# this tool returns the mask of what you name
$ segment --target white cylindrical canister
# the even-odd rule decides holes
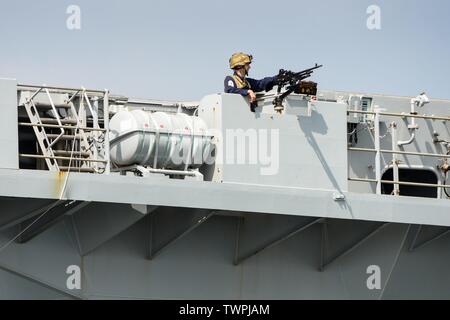
[[[111,161],[118,166],[143,165],[158,169],[162,168],[182,170],[188,168],[198,168],[205,163],[211,160],[210,156],[213,148],[206,124],[201,118],[181,113],[173,114],[161,112],[149,112],[140,110],[120,111],[110,120],[110,151]]]

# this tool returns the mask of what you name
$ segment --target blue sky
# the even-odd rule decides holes
[[[300,70],[311,66],[317,62],[325,65],[314,77],[322,89],[356,91],[402,95],[415,95],[425,90],[431,98],[450,98],[450,0],[419,1],[415,0],[376,0],[258,1],[167,0],[147,1],[66,0],[14,1],[0,0],[0,77],[16,78],[21,83],[72,86],[99,89],[108,88],[115,93],[135,97],[174,100],[199,100],[203,95],[223,91],[223,79],[228,72],[228,59],[233,52],[240,51],[251,52],[255,58],[251,76],[257,78],[276,74],[280,68]],[[81,30],[71,31],[66,28],[66,8],[73,3],[81,8]],[[366,26],[368,5],[378,5],[381,9],[381,30],[370,31]]]

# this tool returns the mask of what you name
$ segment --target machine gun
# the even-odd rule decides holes
[[[311,95],[317,95],[317,83],[304,81],[304,80],[308,78],[313,74],[314,70],[315,70],[320,68],[324,66],[316,64],[315,67],[301,71],[297,73],[290,71],[281,69],[277,77],[276,85],[278,86],[277,95],[273,102],[275,110],[276,111],[281,113],[284,109],[283,104],[284,99],[293,93]],[[281,94],[282,88],[286,88],[285,92]]]

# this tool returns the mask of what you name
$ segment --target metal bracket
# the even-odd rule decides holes
[[[273,247],[282,242],[291,238],[292,237],[314,225],[324,220],[324,218],[318,218],[306,223],[304,223],[295,227],[288,232],[277,238],[272,240],[249,253],[243,256],[239,257],[239,248],[241,232],[243,218],[240,218],[238,225],[238,230],[236,242],[235,254],[234,261],[233,260],[234,265],[239,265],[244,261],[263,251]]]
[[[23,232],[20,236],[16,241],[18,243],[23,244],[31,240],[40,234],[44,232],[61,220],[67,215],[73,214],[83,208],[89,204],[89,202],[67,202],[62,206],[63,202],[58,200],[57,204],[49,208],[41,213],[37,218],[33,217],[25,221],[20,223],[20,230]]]
[[[186,227],[180,231],[173,234],[166,235],[162,237],[163,239],[159,241],[161,244],[155,248],[155,230],[154,225],[156,224],[155,219],[155,215],[152,214],[149,218],[149,239],[148,246],[147,259],[152,260],[164,250],[168,248],[168,247],[186,236],[208,220],[210,218],[216,214],[216,211],[210,211],[206,214],[201,212],[200,213],[194,213],[191,218],[195,222],[186,223]],[[188,213],[182,213],[185,215]],[[173,223],[173,221],[170,222]]]
[[[429,239],[424,241],[420,244],[416,245],[419,235],[423,229],[421,224],[421,226],[419,226],[417,231],[411,244],[409,248],[409,251],[413,251],[422,248],[439,239],[450,233],[450,228],[448,228],[444,231],[436,235]]]
[[[387,223],[383,223],[374,230],[365,236],[360,239],[355,243],[332,258],[325,262],[325,258],[324,258],[322,263],[319,269],[322,273],[325,269],[325,268],[339,259],[347,255],[364,243],[366,241],[372,237],[385,227],[391,223],[385,222]]]
[[[345,201],[345,199],[346,199],[344,194],[338,193],[334,193],[333,196],[333,200],[336,201]]]

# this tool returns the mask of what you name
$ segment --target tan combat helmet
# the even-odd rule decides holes
[[[230,68],[233,69],[244,66],[247,64],[253,63],[252,62],[253,58],[252,55],[247,54],[240,52],[238,53],[233,54],[229,61],[230,63]]]

